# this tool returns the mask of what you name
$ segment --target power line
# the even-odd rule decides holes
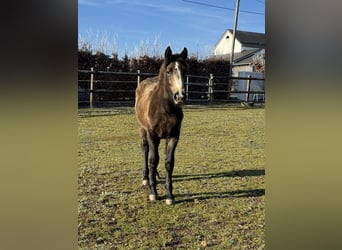
[[[230,8],[221,6],[213,5],[205,3],[198,2],[189,0],[182,0],[182,1],[191,3],[204,6],[216,8],[228,10],[232,11],[236,11],[235,10],[234,8]],[[242,12],[252,14],[261,15],[265,15],[264,13],[256,12],[245,10],[240,10],[240,12]]]

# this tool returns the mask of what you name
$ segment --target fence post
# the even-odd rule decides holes
[[[232,79],[232,76],[230,76],[228,77],[227,90],[227,100],[228,100],[230,99],[232,94],[231,91],[232,93],[232,88],[234,79]]]
[[[248,77],[246,89],[247,93],[246,94],[246,102],[249,102],[250,91],[251,81],[251,75],[248,75]]]
[[[94,82],[94,68],[92,67],[89,69],[91,70],[90,77],[90,86],[89,99],[90,109],[94,108],[93,107],[93,98]]]
[[[141,79],[140,76],[141,78],[140,71],[141,70],[137,70],[137,87],[140,83]]]
[[[189,90],[189,77],[187,74],[186,79],[186,100],[190,99],[189,98],[188,94]]]
[[[209,81],[208,94],[208,99],[211,103],[213,100],[213,88],[214,76],[211,72],[210,75]]]

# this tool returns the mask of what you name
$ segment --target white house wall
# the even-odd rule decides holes
[[[231,46],[232,46],[229,42],[225,41],[227,42],[220,42],[217,46],[214,52],[215,56],[216,55],[230,54],[231,52]],[[240,42],[236,40],[235,43],[234,48],[234,52],[236,53],[241,52],[242,48],[242,46]]]
[[[252,72],[253,70],[253,66],[249,64],[247,65],[234,65],[233,69],[232,70],[233,76],[238,76],[239,72],[243,71],[246,72]]]
[[[215,51],[214,49],[214,54],[217,55],[229,54],[231,53],[232,41],[232,35],[231,33],[227,31],[221,39],[216,46]],[[242,44],[236,39],[235,38],[234,53],[237,53],[242,51]],[[226,36],[230,36],[229,37],[227,40]]]

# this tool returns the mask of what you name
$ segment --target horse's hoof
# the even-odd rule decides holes
[[[152,201],[156,201],[157,199],[157,195],[151,194],[149,196],[149,200]]]
[[[171,205],[175,204],[175,200],[173,199],[166,199],[166,201],[165,201],[167,205]]]
[[[148,180],[143,180],[142,183],[143,186],[147,186],[148,184]]]

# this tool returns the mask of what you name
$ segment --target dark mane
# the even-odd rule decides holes
[[[182,66],[185,71],[189,70],[188,69],[188,64],[186,60],[187,59],[185,59],[180,55],[182,54],[174,54],[169,58],[171,59],[165,60],[164,60],[160,68],[160,70],[162,69],[166,69],[166,68],[170,63],[178,61]]]

